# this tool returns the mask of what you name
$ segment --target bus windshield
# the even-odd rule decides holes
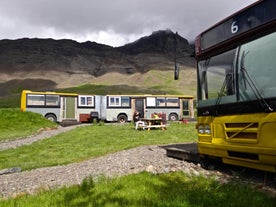
[[[199,82],[199,101],[205,99],[205,103],[214,103],[215,99],[217,99],[219,95],[222,96],[232,96],[235,94],[234,87],[234,63],[236,50],[234,49],[213,57],[198,62]]]
[[[254,89],[249,86],[247,78],[252,78],[252,84],[254,84],[261,95],[265,98],[276,97],[276,80],[275,82],[276,74],[276,60],[275,56],[276,52],[276,41],[275,43],[276,36],[276,32],[265,36],[254,41],[248,43],[241,46],[239,54],[239,80],[239,88],[240,100],[252,100],[256,99]],[[247,72],[249,77],[242,73],[242,66]]]
[[[275,56],[276,52],[276,32],[272,33],[257,39],[215,56],[210,57],[204,60],[198,61],[198,96],[200,105],[213,105],[218,103],[217,100],[220,99],[220,104],[225,103],[229,103],[239,101],[244,101],[259,100],[260,98],[267,98],[276,97],[276,60]],[[234,81],[238,76],[237,83]]]

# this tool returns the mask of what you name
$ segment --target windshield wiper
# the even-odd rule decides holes
[[[256,85],[253,80],[244,66],[244,59],[246,55],[244,50],[241,58],[241,69],[242,77],[244,81],[244,85],[246,90],[246,84],[247,82],[253,92],[255,96],[263,108],[264,108],[265,112],[272,112],[273,110],[267,102],[262,95],[260,91]]]
[[[218,97],[215,104],[215,115],[218,115],[218,106],[221,100],[222,96],[226,95],[225,94],[224,91],[225,93],[225,89],[229,84],[232,79],[232,74],[230,73],[228,73],[225,77],[223,84],[218,95]]]

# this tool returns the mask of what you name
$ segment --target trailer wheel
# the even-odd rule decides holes
[[[177,121],[178,119],[178,115],[174,113],[169,115],[169,120],[172,121]]]
[[[126,123],[127,121],[127,116],[123,114],[120,114],[117,119],[118,122],[121,123]]]
[[[53,114],[47,114],[46,113],[45,118],[53,122],[57,122],[57,117]]]

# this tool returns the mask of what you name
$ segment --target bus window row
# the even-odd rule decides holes
[[[166,119],[170,120],[172,116],[175,120],[179,120],[185,118],[194,118],[193,103],[193,96],[167,95],[169,96],[138,95],[88,95],[67,93],[45,92],[35,92],[23,89],[21,97],[21,111],[32,111],[41,114],[46,117],[51,117],[51,121],[55,116],[55,121],[60,122],[67,120],[74,120],[82,122],[91,122],[91,113],[95,119],[95,114],[97,114],[97,120],[127,122],[132,120],[134,111],[139,111],[142,117],[150,117],[153,112],[166,114]]]

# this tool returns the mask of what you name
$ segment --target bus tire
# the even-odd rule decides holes
[[[127,116],[124,114],[120,114],[117,119],[118,122],[121,123],[126,123],[127,121]]]
[[[177,121],[178,119],[178,115],[174,113],[173,113],[169,115],[169,120],[172,121]]]
[[[45,118],[53,122],[57,122],[57,117],[53,114],[47,114],[46,113]]]

